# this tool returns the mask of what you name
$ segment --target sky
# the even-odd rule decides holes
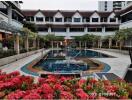
[[[21,4],[21,8],[24,9],[34,9],[49,10],[97,10],[98,8],[98,1],[92,0],[23,0],[23,4]]]

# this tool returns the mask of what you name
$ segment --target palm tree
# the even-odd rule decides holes
[[[83,38],[82,40],[82,36],[75,36],[74,38],[77,43],[79,40],[79,48],[81,49],[82,46],[81,46]]]
[[[25,41],[25,47],[28,52],[29,48],[29,41],[28,43],[29,39],[29,38],[36,39],[37,36],[38,35],[27,28],[22,28],[22,30],[24,34],[23,34]]]
[[[104,39],[108,40],[109,44],[109,50],[111,48],[112,44],[112,42],[113,36],[109,35],[104,37],[106,38]]]
[[[47,40],[50,41],[52,49],[53,51],[54,46],[54,42],[56,38],[55,35],[51,34],[47,34],[49,35],[46,35]]]
[[[125,40],[126,40],[128,36],[126,32],[126,29],[121,29],[115,33],[115,38],[118,43],[119,40],[120,46],[120,50],[121,50]]]

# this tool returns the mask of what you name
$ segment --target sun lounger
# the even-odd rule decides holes
[[[115,80],[120,79],[120,77],[113,73],[94,73],[94,74],[98,79],[111,80],[111,81]]]

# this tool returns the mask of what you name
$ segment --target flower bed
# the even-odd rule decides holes
[[[106,98],[115,99],[127,99],[132,97],[132,84],[130,83],[126,83],[125,81],[121,80],[113,81],[111,82],[107,80],[98,80],[98,81],[92,78],[88,78],[87,80],[81,79],[76,79],[73,77],[56,76],[50,75],[46,78],[40,78],[39,77],[38,82],[34,82],[34,78],[29,76],[23,76],[18,72],[16,71],[8,74],[0,72],[0,99],[108,99]]]

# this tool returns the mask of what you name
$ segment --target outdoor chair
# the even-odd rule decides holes
[[[113,81],[115,80],[122,79],[120,77],[113,73],[110,73],[101,72],[97,73],[94,73],[95,77],[97,77],[97,79],[101,79]]]

